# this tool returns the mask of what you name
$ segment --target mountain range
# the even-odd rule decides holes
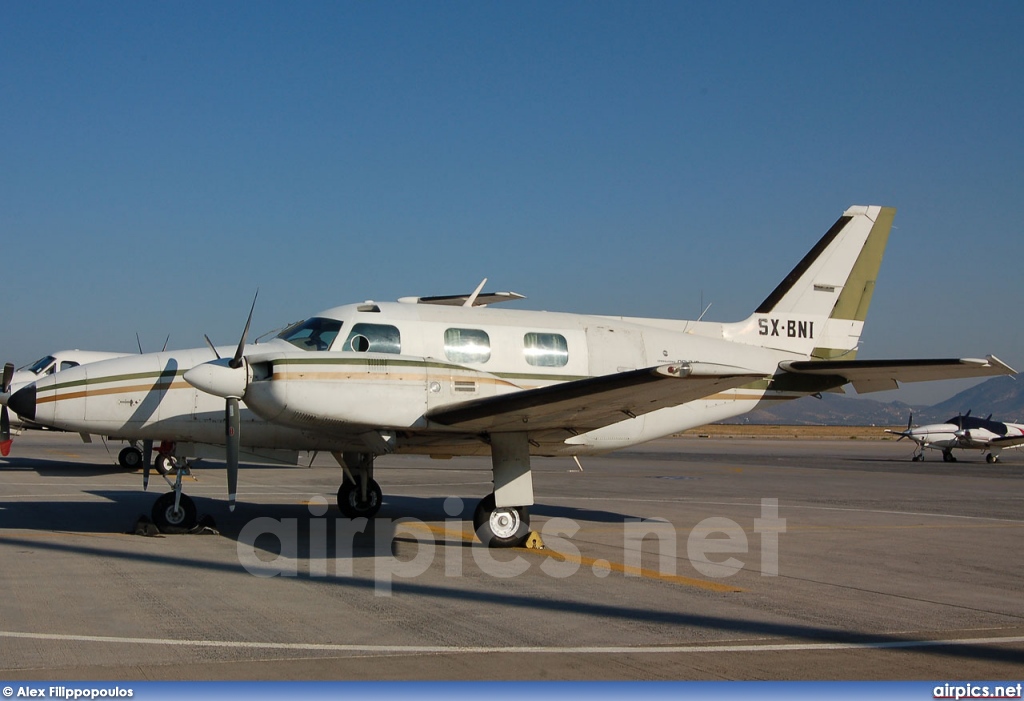
[[[901,402],[880,402],[866,397],[829,393],[822,394],[820,398],[806,397],[746,413],[721,423],[777,424],[784,425],[815,425],[904,426],[912,412],[914,424],[940,423],[959,414],[971,411],[973,415],[992,416],[999,421],[1024,422],[1024,372],[1016,376],[1001,376],[993,378],[957,394],[949,399],[931,406],[914,406]]]

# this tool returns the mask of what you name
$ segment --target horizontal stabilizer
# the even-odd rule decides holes
[[[659,409],[678,405],[747,384],[766,375],[741,368],[694,362],[670,364],[579,380],[470,401],[428,412],[427,418],[436,423],[473,432],[534,431],[565,429],[581,433],[593,430]]]
[[[787,361],[780,364],[780,369],[788,373],[803,375],[831,376],[844,379],[846,383],[852,383],[858,393],[865,393],[897,389],[900,382],[912,382],[983,377],[1016,374],[1016,371],[992,355],[984,359],[970,358],[902,360],[855,360]]]

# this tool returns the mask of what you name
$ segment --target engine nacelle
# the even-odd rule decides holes
[[[434,359],[377,353],[322,353],[276,354],[250,359],[252,378],[243,398],[247,406],[263,419],[296,427],[335,426],[342,430],[358,427],[390,428],[394,429],[427,427],[425,414],[429,409],[518,389],[515,385],[489,374]]]

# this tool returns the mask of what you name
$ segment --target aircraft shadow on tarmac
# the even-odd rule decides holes
[[[140,489],[116,490],[89,490],[85,492],[103,501],[59,500],[6,501],[0,496],[0,528],[93,533],[132,533],[139,517],[148,517],[156,497],[168,490],[162,480],[156,476],[147,492]],[[240,499],[234,512],[228,511],[222,499],[192,495],[200,517],[210,516],[217,531],[225,537],[237,539],[248,523],[260,517],[295,524],[300,558],[308,556],[310,522],[321,518],[327,521],[328,547],[333,551],[338,521],[345,521],[331,502],[325,516],[315,516],[309,503],[255,503]],[[373,556],[377,527],[393,528],[396,521],[412,519],[427,522],[454,521],[457,525],[448,528],[460,529],[470,520],[477,501],[475,497],[463,498],[462,513],[447,514],[445,510],[446,497],[386,496],[380,512],[363,530],[352,535],[354,556]],[[538,504],[530,509],[535,516],[567,518],[584,522],[621,523],[633,516],[613,512]],[[256,545],[273,554],[279,553],[273,538],[260,539]],[[443,543],[454,545],[456,540],[448,537]]]
[[[725,631],[741,636],[766,637],[822,643],[835,643],[891,646],[895,650],[912,650],[917,653],[952,659],[974,659],[1020,665],[1020,650],[990,645],[966,644],[934,645],[930,639],[919,639],[912,636],[880,633],[858,633],[806,623],[778,623],[625,605],[602,601],[530,595],[526,586],[517,592],[505,586],[495,590],[450,586],[423,583],[408,579],[397,579],[390,582],[392,596],[418,596],[426,599],[471,602],[499,607],[548,611],[555,615],[572,615],[596,619],[619,619],[652,624]],[[181,556],[122,550],[80,543],[67,543],[0,534],[0,544],[49,553],[118,559],[137,564],[141,562],[178,568],[185,577],[189,569],[218,572],[226,576],[249,576],[236,560],[214,562]],[[327,584],[372,597],[378,584],[372,577],[353,576],[333,576],[316,579],[318,586]],[[292,580],[298,586],[302,585],[302,577]],[[567,582],[566,591],[571,594],[574,590]]]
[[[0,472],[7,471],[33,471],[44,477],[90,477],[121,473],[131,474],[117,464],[74,463],[64,459],[56,460],[21,457],[0,458]]]

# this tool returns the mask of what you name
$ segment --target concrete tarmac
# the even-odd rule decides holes
[[[357,525],[339,517],[334,501],[341,470],[325,455],[308,467],[242,466],[237,511],[226,510],[223,464],[199,462],[184,489],[215,522],[217,533],[145,537],[128,533],[167,486],[158,475],[143,493],[141,472],[127,472],[114,465],[120,444],[82,443],[79,436],[35,431],[16,438],[11,456],[0,460],[0,677],[11,680],[294,679],[500,679],[533,680],[837,679],[1022,680],[1024,676],[1024,453],[1008,452],[992,466],[978,453],[962,453],[958,463],[943,463],[936,452],[923,463],[911,463],[909,442],[873,441],[670,439],[582,462],[582,473],[571,459],[535,459],[533,527],[542,533],[545,550],[491,551],[475,546],[465,519],[490,488],[489,460],[388,456],[377,459],[376,474],[386,499],[376,522]]]

